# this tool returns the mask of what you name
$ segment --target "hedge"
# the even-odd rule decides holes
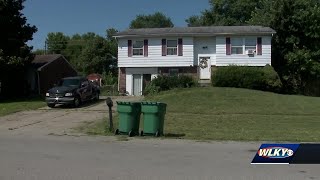
[[[215,71],[213,73],[212,78],[212,82],[213,86],[220,87],[226,87],[245,88],[259,90],[275,92],[280,92],[282,87],[281,81],[276,71],[269,64],[264,67],[258,67],[238,66],[234,66],[220,67]]]

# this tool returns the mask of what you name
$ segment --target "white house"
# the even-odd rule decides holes
[[[233,65],[251,66],[264,66],[271,63],[271,41],[272,37],[276,32],[272,29],[268,27],[256,26],[212,26],[210,27],[184,27],[164,28],[130,29],[118,33],[114,36],[118,41],[119,92],[126,92],[130,95],[141,95],[146,84],[148,82],[155,77],[160,74],[170,75],[185,74],[191,75],[203,82],[210,81],[211,77],[211,68],[214,67]]]

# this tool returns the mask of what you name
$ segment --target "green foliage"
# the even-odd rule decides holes
[[[154,79],[147,85],[145,89],[144,94],[153,94],[157,93],[161,91],[165,91],[176,88],[186,88],[193,87],[197,86],[197,82],[190,76],[180,75],[182,76],[165,76],[161,75]]]
[[[24,72],[26,71],[26,67],[30,62],[32,58],[31,54],[30,54],[32,47],[27,46],[27,41],[32,40],[32,36],[37,30],[37,28],[27,23],[27,18],[23,15],[22,11],[24,7],[23,4],[26,0],[0,0],[0,18],[1,16],[0,25],[1,29],[0,38],[0,81],[2,84],[2,90],[1,94],[6,96],[13,95],[18,95],[17,93],[19,89],[20,93],[25,89],[23,80]],[[9,74],[15,74],[13,76]]]
[[[118,79],[117,80],[117,75],[113,74],[112,72],[108,72],[107,74],[107,72],[103,72],[102,75],[102,80],[104,85],[113,85],[117,83]]]
[[[48,49],[49,53],[60,53],[64,55],[77,70],[80,74],[85,75],[92,73],[97,73],[101,74],[105,71],[110,71],[114,74],[118,73],[117,72],[117,44],[116,40],[112,36],[118,31],[112,28],[106,30],[106,38],[105,38],[94,33],[90,32],[80,35],[81,34],[76,34],[70,37],[58,32],[59,33],[49,33],[47,39]]]
[[[174,25],[169,17],[166,17],[163,13],[159,12],[156,12],[156,13],[149,15],[137,15],[135,19],[131,21],[130,26],[130,28],[160,28],[169,27],[173,27]]]
[[[188,19],[186,21],[188,24],[188,26],[209,26],[214,25],[218,26],[231,25],[246,25],[248,20],[251,18],[251,13],[257,6],[260,0],[209,0],[210,5],[210,9],[208,9],[202,12],[200,16],[192,16]]]
[[[269,91],[276,92],[280,92],[282,85],[278,75],[271,66],[267,66],[263,68],[257,67],[235,66],[222,67],[217,69],[213,74],[212,79],[213,86],[220,87],[228,87],[245,88],[252,89]]]
[[[65,33],[59,32],[50,32],[52,33],[48,33],[46,41],[48,53],[51,54],[61,54],[63,50],[65,50],[67,46],[67,44],[70,38],[66,35],[63,34]]]
[[[309,92],[310,84],[320,80],[320,2],[316,0],[262,0],[259,7],[252,13],[252,17],[249,23],[252,24],[257,24],[271,27],[277,31],[273,39],[272,46],[272,64],[280,76],[288,93],[299,93],[306,94],[305,91]]]

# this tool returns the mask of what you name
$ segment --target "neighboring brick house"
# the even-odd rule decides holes
[[[28,69],[27,76],[28,85],[31,92],[39,94],[44,94],[48,91],[47,90],[51,88],[56,84],[63,78],[65,77],[76,76],[77,72],[72,66],[65,58],[63,55],[57,54],[54,54],[50,55],[36,55],[34,59],[31,64],[31,67]]]
[[[175,75],[184,74],[191,75],[200,81],[200,83],[208,83],[211,79],[211,69],[214,67],[233,65],[253,66],[264,66],[271,63],[271,41],[272,37],[276,32],[272,29],[268,27],[256,26],[213,26],[209,27],[185,27],[163,28],[131,29],[118,33],[114,36],[118,42],[119,92],[126,92],[130,95],[141,95],[145,86],[145,82],[147,82],[159,75]]]

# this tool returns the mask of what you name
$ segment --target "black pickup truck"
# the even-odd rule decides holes
[[[73,105],[74,107],[78,107],[81,103],[90,100],[97,100],[99,99],[100,91],[99,87],[94,84],[90,81],[83,77],[80,77],[76,76],[78,77],[73,77],[63,78],[56,87],[50,88],[46,94],[46,102],[48,106],[49,107],[53,108],[56,104],[69,105]]]

